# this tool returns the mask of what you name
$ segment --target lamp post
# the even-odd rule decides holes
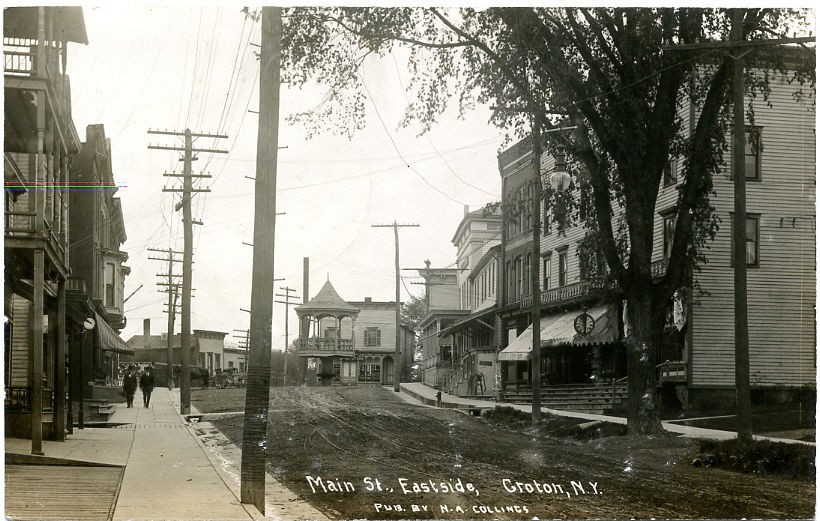
[[[532,208],[533,219],[532,260],[530,266],[532,297],[531,312],[532,332],[532,368],[531,372],[532,392],[532,418],[533,426],[537,427],[540,421],[541,403],[541,353],[540,320],[541,307],[540,266],[541,213],[542,185],[540,165],[541,153],[541,135],[550,133],[575,129],[577,126],[558,127],[541,131],[537,122],[533,127],[533,151],[534,171],[535,175]],[[558,168],[559,163],[556,156],[556,167],[550,175],[550,184],[556,191],[565,191],[569,187],[571,179],[565,168]],[[563,159],[560,164],[565,165]]]
[[[79,379],[80,383],[79,390],[78,419],[78,429],[84,429],[84,391],[86,386],[84,380],[84,372],[86,340],[86,336],[87,332],[93,330],[96,325],[95,318],[89,317],[82,323],[82,337],[80,349],[79,370]]]

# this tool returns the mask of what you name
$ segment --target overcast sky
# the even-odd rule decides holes
[[[124,340],[142,332],[142,319],[150,318],[154,335],[166,330],[165,295],[157,291],[158,274],[167,270],[159,261],[149,260],[150,248],[183,250],[182,213],[172,210],[180,196],[162,192],[163,186],[173,186],[173,178],[162,177],[164,172],[183,169],[177,153],[147,149],[148,144],[181,145],[175,137],[148,135],[147,129],[173,129],[228,134],[229,140],[199,140],[194,146],[226,148],[229,155],[200,154],[193,171],[211,173],[210,193],[195,196],[193,216],[205,223],[194,227],[194,255],[192,328],[229,332],[249,327],[249,315],[239,309],[250,307],[252,248],[241,243],[253,241],[253,182],[244,176],[255,176],[257,122],[258,96],[259,63],[254,54],[260,41],[260,23],[245,19],[239,4],[205,7],[135,7],[132,3],[127,7],[84,7],[89,45],[71,44],[67,69],[71,80],[73,119],[82,140],[88,124],[103,124],[111,141],[114,178],[119,185],[128,239],[124,246],[132,272],[126,280],[125,295],[143,286],[125,305],[129,325],[121,332]],[[428,258],[436,268],[453,265],[457,251],[450,241],[467,205],[473,210],[501,197],[496,158],[504,133],[488,124],[489,110],[479,107],[463,121],[448,113],[428,136],[417,136],[418,128],[399,129],[399,122],[407,101],[402,87],[410,79],[402,59],[368,60],[362,74],[376,106],[368,105],[367,129],[350,140],[328,134],[307,140],[303,128],[280,124],[280,145],[277,208],[276,237],[275,276],[287,279],[275,287],[289,285],[302,298],[302,257],[310,257],[310,296],[314,295],[328,277],[344,300],[394,300],[394,242],[391,228],[371,228],[376,223],[418,223],[420,227],[400,230],[401,267],[421,267]],[[319,104],[325,92],[322,88],[292,91],[282,88],[281,116]],[[284,344],[284,306],[276,303],[273,316],[275,349]],[[402,299],[423,293],[414,272],[403,272]],[[290,311],[290,341],[297,335],[296,315]]]

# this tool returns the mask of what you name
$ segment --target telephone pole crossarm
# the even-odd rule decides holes
[[[208,188],[194,188],[192,182],[193,178],[207,177],[206,173],[193,176],[191,164],[195,159],[194,153],[216,153],[227,154],[226,150],[207,148],[194,148],[192,139],[201,137],[205,138],[226,139],[226,135],[201,132],[192,132],[189,128],[183,131],[155,130],[148,129],[148,134],[155,134],[184,137],[184,147],[164,145],[148,145],[148,149],[182,152],[184,165],[182,176],[183,188],[163,188],[162,192],[182,192],[182,197],[175,210],[183,209],[184,242],[181,293],[181,309],[180,388],[180,414],[190,413],[190,372],[191,320],[193,235],[192,225],[202,223],[192,218],[191,203],[193,193],[210,192]],[[170,320],[175,316],[177,291],[174,291],[174,301],[171,300],[171,287],[175,290],[178,286],[169,275],[167,283],[158,285],[168,287],[169,297],[168,308]],[[168,381],[172,375],[171,351],[172,323],[169,323]],[[169,274],[173,265],[171,250],[168,250]],[[177,173],[163,173],[163,177],[181,177]]]

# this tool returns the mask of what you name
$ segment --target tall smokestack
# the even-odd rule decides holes
[[[464,214],[465,216],[469,214],[470,213],[470,209],[469,205],[464,205]]]
[[[150,320],[151,319],[147,318],[143,320],[143,326],[145,341],[147,342],[150,335]]]
[[[309,303],[309,257],[303,257],[303,294],[302,305]],[[300,342],[306,342],[310,334],[309,327],[309,318],[300,319],[299,330],[299,334]],[[306,382],[307,366],[307,358],[303,358],[299,357],[299,382]]]

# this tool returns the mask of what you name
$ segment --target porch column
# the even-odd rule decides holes
[[[66,372],[65,368],[66,350],[66,320],[65,316],[66,302],[66,280],[61,280],[58,284],[57,304],[56,343],[56,373],[54,389],[55,397],[55,404],[53,424],[54,426],[54,439],[58,441],[65,441],[66,415]]]
[[[44,331],[43,324],[44,298],[44,251],[40,249],[33,250],[34,270],[32,314],[31,320],[32,336],[32,363],[30,377],[32,387],[31,402],[31,453],[37,455],[43,455],[42,444],[42,431],[43,391],[42,383],[43,361],[43,335]]]
[[[67,383],[68,396],[67,409],[67,430],[68,434],[73,434],[74,412],[74,405],[77,401],[78,371],[78,360],[77,347],[78,343],[76,331],[73,327],[69,336],[68,348],[68,365],[69,367]]]
[[[341,328],[341,319],[340,317],[336,317],[337,334],[336,335],[335,345],[336,351],[340,350]]]

